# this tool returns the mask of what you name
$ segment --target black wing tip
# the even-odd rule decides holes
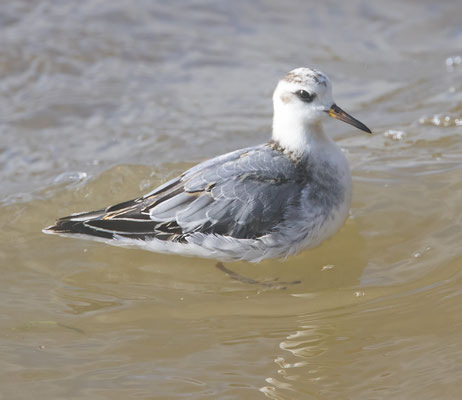
[[[101,231],[90,226],[85,223],[86,221],[67,219],[70,217],[66,217],[58,220],[55,224],[41,230],[44,234],[69,235],[84,235],[93,237],[97,237],[105,239],[114,239],[114,233],[106,231]]]
[[[68,216],[60,218],[54,224],[42,229],[42,232],[46,234],[73,234],[82,233],[81,231],[84,225],[84,222],[100,217],[104,214],[104,210],[96,210],[98,211],[83,212],[72,214]]]
[[[46,234],[68,234],[79,233],[79,229],[76,229],[79,224],[80,221],[73,221],[67,218],[69,218],[70,217],[67,217],[57,220],[55,224],[42,229],[42,232]]]

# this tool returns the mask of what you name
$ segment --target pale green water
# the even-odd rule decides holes
[[[244,399],[267,398],[276,399],[459,399],[462,382],[462,218],[462,6],[458,1],[333,2],[214,2],[76,1],[3,2],[0,12],[0,262],[2,277],[0,284],[0,399]],[[371,137],[335,120],[325,125],[346,152],[354,175],[354,196],[350,219],[336,236],[318,248],[283,261],[268,261],[257,265],[242,263],[228,264],[230,268],[254,279],[302,280],[301,284],[282,290],[269,290],[233,281],[215,268],[213,261],[163,255],[44,235],[40,231],[57,217],[133,198],[203,159],[241,147],[266,141],[271,125],[271,93],[281,74],[301,65],[318,67],[332,77],[337,104],[375,130]]]

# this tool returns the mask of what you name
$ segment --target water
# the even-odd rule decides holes
[[[461,307],[462,225],[462,32],[461,7],[458,1],[325,2],[227,1],[154,2],[94,1],[67,2],[46,0],[3,2],[0,13],[0,261],[2,276],[0,283],[0,397],[7,399],[256,399],[459,399],[462,371]],[[267,261],[257,265],[234,263],[227,266],[253,279],[302,280],[301,284],[276,291],[232,281],[207,260],[169,256],[44,235],[40,231],[58,217],[139,196],[201,160],[227,151],[267,141],[271,122],[271,93],[280,75],[297,66],[315,66],[331,76],[337,104],[375,130],[372,137],[334,120],[325,125],[348,155],[354,176],[354,196],[350,219],[336,236],[318,248],[283,261]]]

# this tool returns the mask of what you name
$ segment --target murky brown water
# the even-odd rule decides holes
[[[85,0],[78,1],[3,1],[0,10],[0,261],[2,278],[0,282],[0,399],[254,399],[259,398],[284,399],[459,399],[462,382],[462,8],[460,1],[316,2],[242,1],[138,2]],[[61,216],[135,197],[204,158],[267,140],[271,121],[271,93],[280,75],[299,65],[316,66],[332,77],[337,103],[375,130],[371,137],[333,120],[326,126],[348,154],[354,176],[354,199],[350,219],[334,239],[284,262],[270,261],[255,265],[238,263],[227,266],[254,279],[302,280],[301,284],[282,290],[268,290],[230,280],[208,260],[175,257],[44,235],[39,230]]]

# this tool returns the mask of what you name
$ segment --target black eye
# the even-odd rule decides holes
[[[309,103],[313,101],[316,96],[315,92],[311,94],[304,90],[298,90],[296,93],[299,98],[303,101]]]

